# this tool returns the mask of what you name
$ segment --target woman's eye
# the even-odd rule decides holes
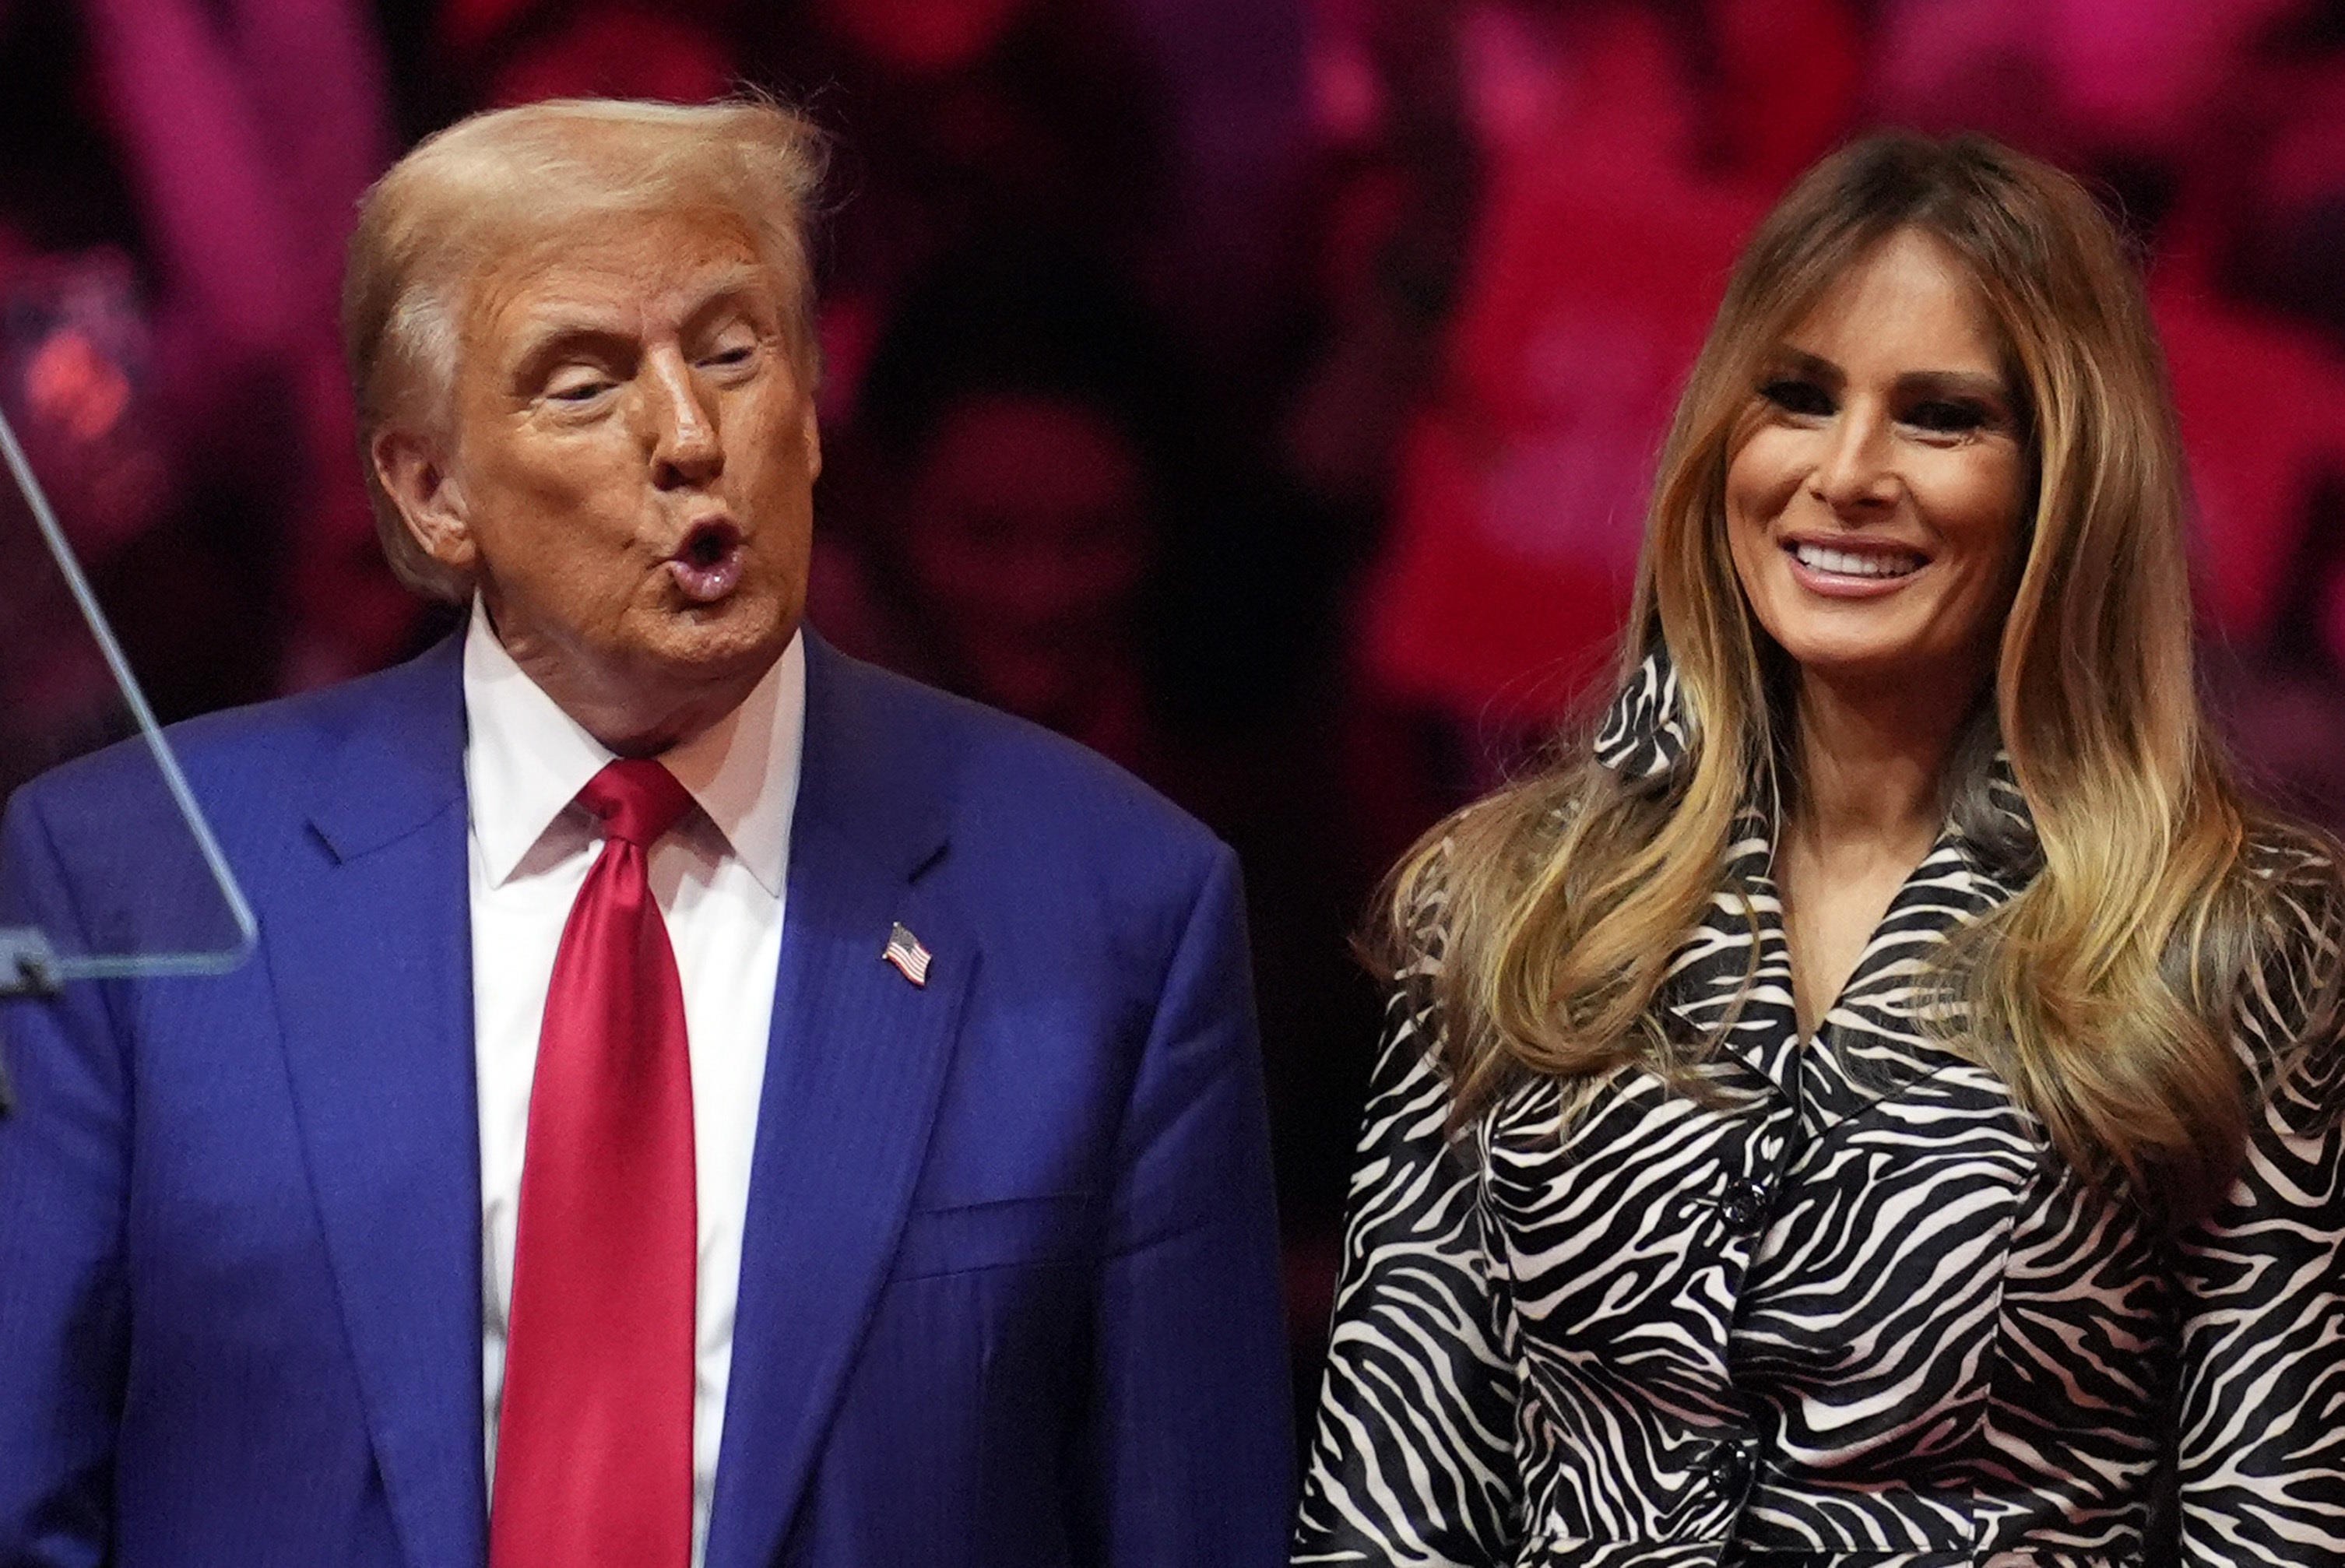
[[[1767,382],[1759,389],[1761,397],[1785,412],[1805,417],[1826,417],[1834,412],[1832,401],[1823,389],[1813,382],[1794,378],[1782,378]]]
[[[1962,433],[1980,429],[1988,423],[1987,410],[1976,403],[1952,400],[1932,400],[1915,405],[1905,413],[1904,422],[1922,430],[1941,433]]]

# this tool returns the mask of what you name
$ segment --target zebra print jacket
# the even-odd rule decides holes
[[[1441,962],[1437,895],[1396,994],[1362,1137],[1327,1369],[1294,1562],[1616,1568],[2114,1568],[2147,1562],[2301,1568],[2345,1563],[2345,1049],[2291,1038],[2335,945],[2309,902],[2301,952],[2247,1001],[2235,1044],[2258,1068],[2293,1063],[2268,1092],[2235,1186],[2216,1215],[2171,1239],[2079,1181],[1994,1074],[1934,1043],[1916,1023],[1918,970],[1945,933],[2009,899],[2022,877],[1951,828],[1903,886],[1814,1039],[1799,1038],[1771,860],[1771,811],[1746,809],[1711,913],[1677,955],[1660,1002],[1693,1026],[1719,1025],[1753,974],[1711,1072],[1730,1098],[1713,1110],[1633,1068],[1574,1095],[1534,1080],[1455,1135],[1425,980]],[[1629,685],[1598,738],[1600,759],[1634,777],[1669,769],[1684,748],[1665,664]],[[2005,769],[2004,805],[2033,837]]]

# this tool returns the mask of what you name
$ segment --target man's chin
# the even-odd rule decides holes
[[[718,681],[761,674],[779,657],[796,629],[796,617],[770,596],[736,594],[715,604],[682,604],[659,614],[643,629],[637,644],[645,663],[675,680]]]

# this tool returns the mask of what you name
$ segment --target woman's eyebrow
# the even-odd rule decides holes
[[[2011,397],[2003,378],[1990,373],[1946,370],[1908,372],[1898,378],[1895,385],[1900,396],[1968,398],[2008,405]]]
[[[1828,385],[1837,386],[1845,380],[1844,371],[1829,360],[1807,351],[1782,345],[1765,361],[1768,375],[1790,375],[1806,378]]]

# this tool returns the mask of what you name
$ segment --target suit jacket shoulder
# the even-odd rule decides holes
[[[855,660],[809,639],[807,778],[800,810],[846,818],[874,836],[949,843],[949,854],[1020,881],[1148,899],[1187,898],[1229,851],[1205,827],[1116,765],[1068,739],[1034,725]]]
[[[289,856],[314,855],[321,846],[338,858],[398,837],[462,800],[461,640],[451,638],[409,663],[335,687],[182,721],[165,731],[199,809],[247,891],[267,883]],[[192,911],[207,916],[220,907],[209,873],[144,740],[135,738],[61,766],[22,787],[8,803],[9,843],[29,834],[45,840],[86,903],[93,941],[102,944],[184,944]]]

